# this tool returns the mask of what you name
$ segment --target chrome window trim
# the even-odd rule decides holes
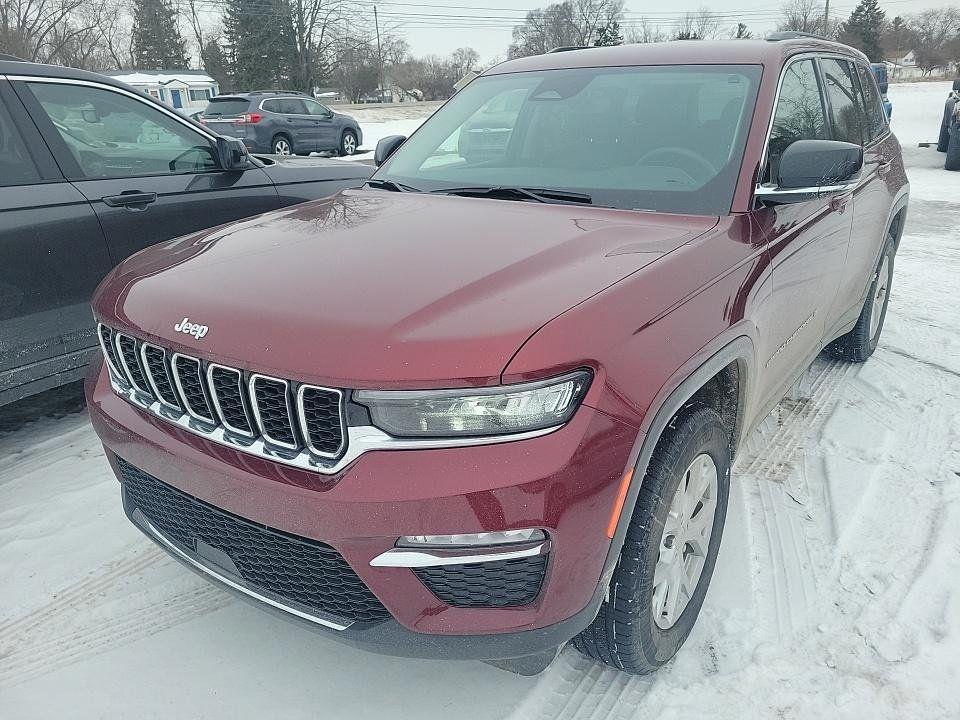
[[[249,444],[241,444],[220,425],[211,428],[209,421],[202,421],[205,426],[198,425],[187,412],[175,418],[161,412],[163,406],[155,400],[149,402],[130,388],[121,385],[111,377],[111,387],[117,395],[140,408],[190,433],[247,454],[300,469],[326,475],[337,474],[367,452],[405,450],[442,449],[479,446],[521,441],[545,436],[562,429],[562,425],[516,434],[466,438],[420,439],[395,438],[372,426],[347,426],[346,452],[333,462],[324,463],[305,448],[295,455],[282,454],[261,438],[257,438]]]
[[[24,75],[7,75],[7,79],[11,81],[19,81],[29,83],[35,82],[40,83],[72,85],[86,86],[109,91],[124,95],[140,102],[155,110],[162,112],[193,132],[206,138],[215,145],[216,137],[200,129],[175,112],[172,108],[168,109],[159,99],[153,97],[160,105],[154,103],[146,96],[108,84],[93,81],[68,78],[60,78]]]
[[[372,567],[417,568],[492,562],[538,556],[547,553],[549,542],[541,542],[534,546],[518,549],[511,549],[507,545],[503,551],[497,551],[493,545],[483,548],[488,552],[474,553],[464,553],[462,547],[453,552],[438,552],[425,549],[420,550],[395,547],[375,557],[369,562]]]
[[[297,436],[297,428],[295,424],[296,415],[291,403],[289,383],[286,379],[255,373],[250,376],[248,385],[249,389],[251,406],[261,435],[268,443],[285,450],[296,451],[300,450],[300,445],[296,443],[287,443],[270,436],[263,425],[256,393],[256,380],[264,380],[278,382],[284,384],[284,392],[288,423],[295,441]]]
[[[121,332],[114,332],[113,336],[118,358],[123,368],[126,379],[131,387],[136,391],[148,397],[152,397],[152,390],[149,388],[143,388],[138,385],[134,379],[124,354],[120,345],[120,341],[123,337],[134,342],[134,354],[139,358],[140,354],[137,348],[139,341],[134,337]],[[140,370],[146,379],[147,374],[141,366]]]
[[[200,415],[192,408],[180,380],[177,364],[180,358],[184,358],[196,362],[198,370],[198,377],[205,396],[209,396],[209,391],[203,388],[204,384],[204,379],[201,361],[195,357],[175,352],[171,357],[170,361],[172,372],[177,390],[183,401],[184,408],[189,416],[194,419],[207,425],[213,424],[217,424],[217,419],[214,417],[207,418]]]
[[[296,403],[297,418],[299,422],[304,441],[308,449],[317,456],[327,458],[336,458],[343,452],[347,439],[347,429],[345,417],[344,393],[339,389],[307,384],[301,384],[297,390]],[[319,390],[338,394],[338,411],[341,433],[341,443],[337,450],[331,453],[318,450],[312,444],[308,429],[304,404],[304,393],[306,389]]]
[[[251,402],[244,400],[245,388],[243,381],[243,373],[239,369],[210,362],[207,367],[207,379],[209,394],[220,422],[225,428],[231,432],[250,439],[255,438],[257,425],[254,421],[250,409]],[[236,374],[238,387],[241,397],[244,414],[248,423],[251,428],[250,432],[238,428],[229,423],[223,414],[213,379],[213,373],[215,369],[219,369]]]
[[[312,613],[308,613],[263,594],[250,586],[233,580],[194,558],[183,551],[154,526],[150,522],[139,509],[134,514],[138,516],[142,527],[165,549],[176,557],[190,566],[226,585],[244,594],[278,609],[315,623],[341,632],[355,623],[351,621],[339,621],[326,618]]]
[[[98,341],[104,356],[105,362],[109,370],[117,380],[127,381],[125,376],[121,370],[115,366],[108,351],[107,346],[103,338],[102,331],[105,329],[110,332],[110,344],[115,348],[114,342],[115,334],[114,330],[108,326],[98,323],[97,330]]]
[[[146,350],[150,348],[161,351],[164,359],[164,370],[167,374],[167,379],[176,396],[177,391],[176,386],[172,381],[170,372],[166,362],[167,352],[164,348],[147,342],[141,342],[140,349],[140,357],[142,364],[144,374],[157,400],[165,407],[176,412],[182,412],[183,410],[180,406],[171,404],[164,399],[155,381],[146,356]]]

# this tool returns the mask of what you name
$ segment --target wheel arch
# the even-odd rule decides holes
[[[635,461],[600,580],[601,588],[608,584],[618,560],[644,477],[654,452],[664,432],[673,418],[686,407],[710,399],[720,402],[719,412],[730,425],[731,458],[735,456],[746,426],[749,389],[753,380],[755,351],[753,341],[747,335],[740,335],[723,346],[698,366],[692,369],[682,367],[666,385],[646,416],[651,418],[638,438],[639,448],[634,450]],[[731,393],[724,383],[732,380],[736,382],[735,392]]]

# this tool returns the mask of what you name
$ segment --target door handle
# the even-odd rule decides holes
[[[884,161],[879,164],[877,170],[879,177],[885,177],[890,173],[892,169],[892,164],[890,160]]]
[[[841,195],[835,196],[830,199],[829,204],[830,209],[840,214],[844,213],[851,196],[849,193]]]
[[[157,192],[125,191],[118,195],[102,197],[102,201],[109,207],[124,207],[136,210],[142,210],[147,208],[145,207],[157,200]]]

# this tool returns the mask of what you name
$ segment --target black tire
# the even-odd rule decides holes
[[[950,130],[949,141],[944,166],[946,170],[953,171],[960,171],[960,122],[955,122]]]
[[[655,671],[673,657],[691,632],[701,608],[715,564],[725,520],[730,478],[730,432],[714,409],[690,407],[684,410],[672,421],[658,442],[643,481],[617,566],[612,577],[608,596],[592,624],[573,640],[573,645],[585,655],[632,674],[647,674]],[[712,531],[700,576],[687,604],[671,627],[663,629],[658,625],[653,608],[655,568],[659,559],[665,524],[675,494],[690,465],[700,454],[708,454],[716,466],[718,483]]]
[[[893,275],[895,251],[895,240],[890,230],[888,230],[887,240],[882,254],[874,273],[863,308],[855,326],[847,333],[830,343],[826,350],[837,357],[852,362],[864,362],[872,355],[877,346],[882,330],[888,305]],[[882,298],[882,306],[879,310],[879,323],[871,333],[871,320],[877,297],[878,284],[882,281],[881,274],[886,260],[886,288]]]
[[[271,153],[279,155],[292,155],[296,154],[291,140],[286,134],[276,134],[271,141]]]
[[[341,157],[346,156],[351,156],[355,154],[358,148],[357,135],[351,130],[347,129],[342,134],[339,147],[338,152]]]

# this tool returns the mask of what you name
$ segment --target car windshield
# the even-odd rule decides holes
[[[587,196],[594,205],[690,214],[724,214],[730,210],[761,73],[760,65],[687,65],[618,68],[579,68],[485,76],[471,82],[430,119],[382,166],[374,178],[423,191],[493,188],[502,196],[502,188],[569,191]]]
[[[204,117],[234,117],[248,111],[250,107],[250,101],[244,98],[212,98],[203,113]]]

